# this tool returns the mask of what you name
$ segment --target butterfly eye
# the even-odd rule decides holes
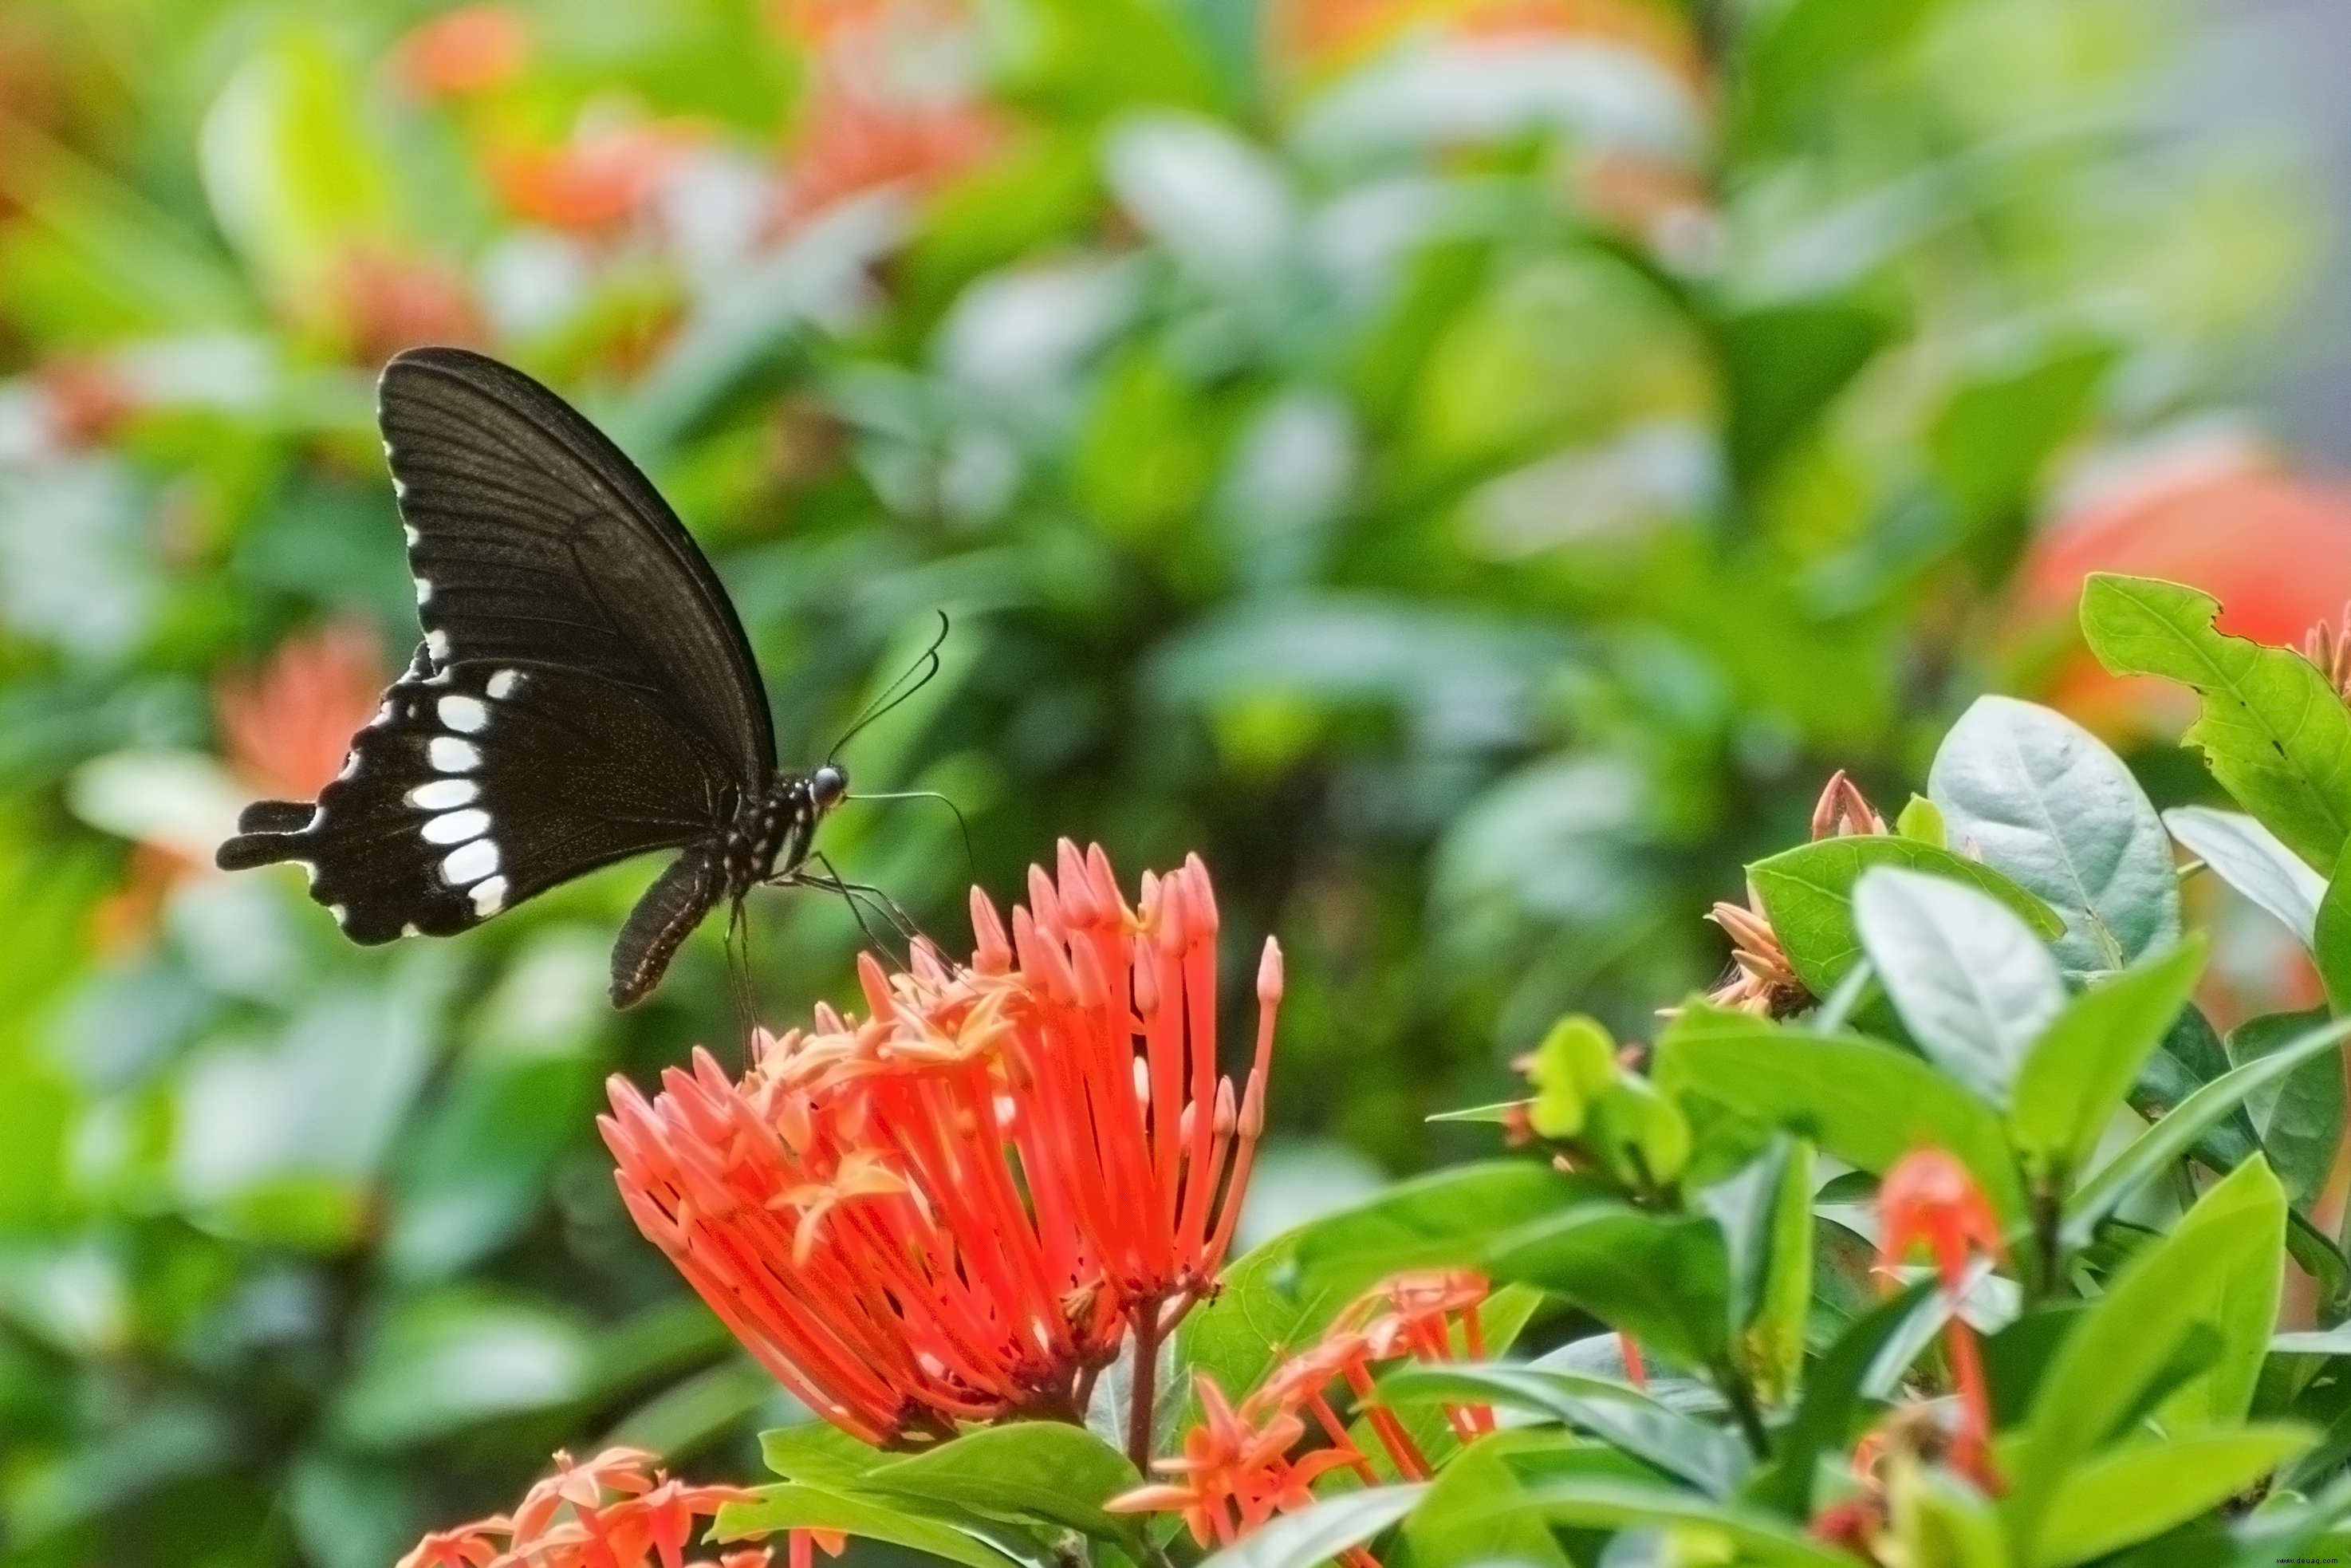
[[[811,799],[820,810],[828,809],[839,801],[846,793],[848,779],[845,770],[835,765],[828,764],[819,768],[810,775],[809,784]]]

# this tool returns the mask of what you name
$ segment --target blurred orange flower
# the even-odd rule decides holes
[[[396,256],[367,246],[349,250],[332,281],[344,344],[355,362],[372,369],[403,349],[422,344],[477,345],[486,338],[484,324],[464,277],[452,267],[428,259]]]
[[[103,359],[68,355],[50,360],[35,371],[33,382],[41,404],[47,440],[61,450],[82,450],[100,445],[115,434],[140,408],[139,392],[117,368]]]
[[[339,774],[354,737],[374,715],[387,678],[380,643],[366,627],[346,621],[287,638],[259,672],[221,676],[214,691],[216,723],[225,756],[241,777],[271,796],[287,799],[312,798]]]
[[[2082,583],[2091,572],[2110,571],[2168,579],[2201,589],[2220,600],[2220,629],[2271,645],[2301,647],[2311,630],[2351,601],[2351,485],[2293,476],[2260,451],[2236,446],[2179,457],[2116,486],[2076,507],[2034,539],[2015,580],[2007,622],[2016,643],[2055,643],[2063,654],[2043,683],[2049,700],[2096,730],[2124,737],[2177,728],[2193,715],[2193,696],[2169,682],[2111,676],[2079,645],[2074,622]]]
[[[681,156],[699,136],[684,121],[631,119],[580,128],[568,141],[553,146],[511,144],[493,151],[488,160],[490,177],[502,200],[517,216],[555,228],[585,235],[607,235],[635,218],[675,167]]]
[[[439,99],[480,92],[515,78],[528,61],[531,41],[524,20],[509,6],[493,3],[460,5],[412,28],[395,46],[392,57],[399,80],[420,98]]]
[[[954,99],[935,102],[903,101],[864,89],[829,73],[816,84],[791,147],[772,230],[779,234],[847,197],[896,183],[925,190],[981,161],[1000,143],[1005,128],[987,107]]]
[[[1242,1094],[1216,1071],[1217,914],[1207,874],[1196,859],[1164,877],[1144,876],[1138,908],[1126,905],[1104,854],[1062,842],[1057,879],[1036,870],[1008,931],[977,889],[971,901],[977,947],[968,966],[951,969],[918,944],[909,974],[888,977],[869,955],[860,965],[869,1013],[862,1024],[820,1005],[811,1030],[754,1037],[752,1067],[735,1082],[703,1051],[650,1102],[616,1075],[601,1126],[630,1213],[760,1362],[820,1416],[870,1443],[948,1437],[959,1423],[1028,1414],[1078,1419],[1096,1375],[1133,1333],[1144,1364],[1161,1338],[1218,1281],[1260,1131],[1281,969],[1270,941],[1260,967],[1255,1064]]]

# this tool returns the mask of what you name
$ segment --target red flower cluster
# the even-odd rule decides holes
[[[1243,1092],[1217,1072],[1217,911],[1207,874],[1196,858],[1165,877],[1144,877],[1137,907],[1123,902],[1106,856],[1062,842],[1057,880],[1032,870],[1029,901],[1006,926],[977,889],[971,901],[977,946],[969,967],[950,969],[919,946],[909,974],[889,978],[869,957],[861,967],[869,1013],[862,1023],[820,1006],[811,1030],[755,1038],[753,1066],[736,1082],[700,1051],[690,1072],[672,1070],[653,1102],[617,1077],[602,1128],[629,1210],[722,1319],[780,1381],[835,1426],[879,1445],[952,1435],[957,1424],[1023,1413],[1078,1418],[1097,1375],[1133,1333],[1145,1365],[1160,1339],[1215,1282],[1233,1233],[1259,1134],[1282,966],[1270,941],[1259,972],[1256,1061]]]
[[[561,1451],[555,1454],[556,1472],[533,1485],[511,1516],[497,1515],[427,1534],[395,1568],[644,1568],[656,1559],[662,1568],[684,1568],[684,1552],[693,1542],[696,1517],[713,1515],[726,1502],[752,1500],[757,1494],[735,1486],[688,1486],[653,1469],[654,1457],[640,1450],[612,1447],[581,1465]],[[818,1544],[836,1556],[846,1542],[834,1531],[792,1531],[792,1562],[802,1568]],[[763,1546],[726,1552],[717,1568],[768,1568],[771,1553]]]
[[[1186,1435],[1182,1457],[1156,1462],[1153,1469],[1178,1479],[1136,1488],[1104,1505],[1114,1512],[1179,1511],[1196,1542],[1227,1546],[1274,1516],[1311,1503],[1311,1481],[1334,1469],[1352,1468],[1369,1485],[1383,1479],[1332,1403],[1334,1383],[1356,1400],[1396,1476],[1424,1481],[1434,1474],[1429,1458],[1393,1411],[1371,1402],[1375,1364],[1405,1358],[1437,1364],[1455,1359],[1456,1324],[1468,1356],[1481,1360],[1487,1352],[1479,1311],[1489,1291],[1486,1280],[1473,1272],[1405,1273],[1383,1282],[1342,1312],[1319,1343],[1280,1364],[1236,1411],[1213,1379],[1202,1375],[1196,1385],[1204,1419]],[[1489,1406],[1446,1406],[1446,1416],[1455,1436],[1466,1444],[1496,1427]],[[1329,1446],[1292,1458],[1306,1432],[1306,1415],[1311,1415]],[[1340,1554],[1352,1568],[1375,1568],[1376,1559],[1360,1546]]]

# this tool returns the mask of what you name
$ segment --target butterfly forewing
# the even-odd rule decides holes
[[[714,868],[728,825],[769,787],[775,761],[765,695],[733,608],[696,547],[651,486],[617,448],[554,395],[509,368],[461,350],[432,348],[394,359],[381,382],[381,426],[407,533],[425,641],[316,804],[256,802],[217,857],[227,869],[291,860],[308,867],[312,893],[359,942],[458,932],[571,876],[643,851],[684,845],[694,866]],[[675,874],[664,880],[669,936],[643,932],[625,966],[649,988],[676,942],[725,887],[712,868],[687,889]]]
[[[426,348],[400,355],[385,369],[380,392],[382,434],[404,521],[422,622],[435,660],[553,664],[640,690],[725,757],[743,791],[763,789],[776,764],[765,692],[733,606],[683,525],[633,465],[582,416],[518,371],[465,350]]]

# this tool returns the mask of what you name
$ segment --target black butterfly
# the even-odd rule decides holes
[[[766,881],[841,884],[805,869],[820,819],[847,793],[846,771],[831,762],[804,774],[778,770],[766,694],[738,618],[707,561],[650,482],[611,442],[550,391],[507,365],[459,349],[422,347],[393,358],[379,382],[380,423],[405,532],[424,641],[315,805],[266,800],[248,807],[215,858],[227,870],[294,860],[310,872],[310,894],[358,944],[458,933],[580,873],[649,850],[684,850],[636,904],[612,950],[611,1000],[626,1008],[655,987],[682,941],[712,908]]]

